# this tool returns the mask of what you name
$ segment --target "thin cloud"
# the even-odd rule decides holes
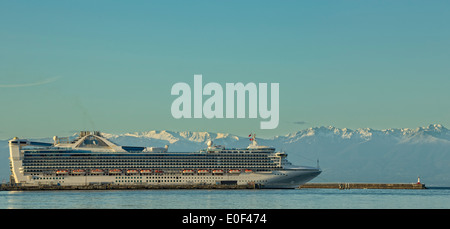
[[[55,81],[61,77],[54,77],[52,78],[48,78],[41,81],[36,82],[32,83],[22,84],[0,84],[0,87],[3,88],[7,88],[24,87],[28,87],[42,85],[54,82]]]

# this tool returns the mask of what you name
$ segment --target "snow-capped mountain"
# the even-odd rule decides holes
[[[283,136],[274,137],[274,139],[288,139],[290,142],[297,141],[301,139],[309,137],[328,138],[337,141],[343,141],[350,140],[362,142],[380,138],[389,138],[397,140],[411,140],[415,138],[420,141],[435,141],[440,140],[450,141],[450,134],[448,129],[439,124],[436,124],[425,127],[421,127],[414,129],[405,128],[395,129],[376,130],[369,128],[361,128],[354,130],[346,128],[341,129],[330,126],[328,127],[320,127],[310,128]],[[422,138],[418,138],[416,137],[422,136]]]
[[[342,129],[331,127],[325,127],[311,128],[284,136],[275,137],[272,142],[275,147],[283,147],[290,155],[290,160],[301,163],[315,158],[320,158],[320,165],[324,172],[314,181],[332,182],[336,181],[343,182],[416,182],[417,176],[421,176],[423,182],[435,185],[450,185],[450,134],[449,130],[438,124],[412,129],[388,129],[384,130],[364,129],[351,130],[346,128]]]
[[[272,146],[289,154],[288,159],[294,164],[316,166],[318,158],[323,173],[312,182],[415,182],[420,175],[421,180],[429,185],[440,186],[450,186],[450,131],[438,123],[429,126],[412,129],[402,128],[379,130],[367,128],[353,129],[330,127],[315,127],[302,130],[282,136],[277,136],[267,139],[257,138],[258,144]],[[102,134],[107,138],[120,145],[135,146],[151,146],[162,147],[169,144],[169,151],[195,151],[205,148],[207,142],[211,140],[217,145],[224,145],[231,148],[238,148],[247,147],[250,143],[249,138],[224,133],[194,132],[155,131],[151,131],[120,134]],[[1,142],[0,175],[4,180],[9,174],[8,149],[7,140]],[[48,142],[52,138],[41,139]]]

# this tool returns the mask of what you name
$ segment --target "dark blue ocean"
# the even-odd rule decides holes
[[[450,188],[431,188],[423,190],[398,190],[376,189],[352,189],[348,190],[328,189],[304,189],[282,190],[136,190],[80,191],[0,191],[0,209],[7,209],[450,209]]]

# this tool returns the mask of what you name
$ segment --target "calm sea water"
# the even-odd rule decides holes
[[[106,191],[30,191],[26,192],[20,191],[0,191],[0,209],[7,209],[381,209],[450,209],[450,188],[432,188],[424,190],[396,190],[358,189],[347,190],[329,189],[306,189],[284,190],[128,190]]]

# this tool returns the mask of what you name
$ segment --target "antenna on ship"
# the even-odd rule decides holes
[[[319,160],[319,152],[317,152],[317,168],[320,169]]]

